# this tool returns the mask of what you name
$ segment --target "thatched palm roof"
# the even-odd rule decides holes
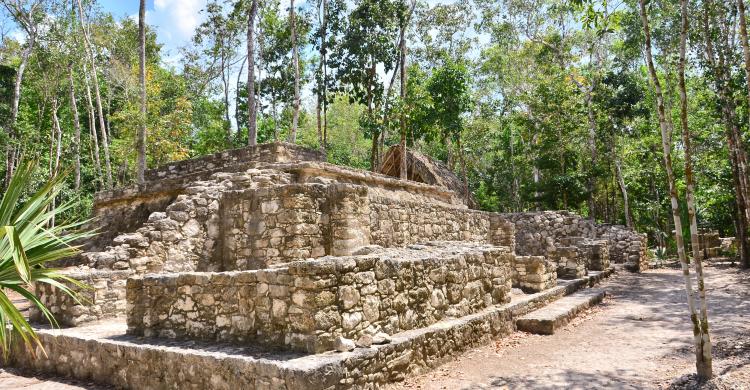
[[[441,186],[457,193],[465,204],[471,208],[476,208],[476,203],[471,193],[469,193],[468,202],[462,179],[443,163],[430,157],[408,148],[406,152],[407,176],[408,179],[414,181],[432,185]],[[379,170],[380,173],[394,177],[400,177],[400,167],[402,155],[400,145],[394,145],[389,148],[384,157],[383,162]]]

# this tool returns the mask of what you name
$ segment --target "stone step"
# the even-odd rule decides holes
[[[556,330],[566,325],[581,312],[586,309],[601,302],[606,294],[606,290],[599,288],[588,288],[557,300],[549,305],[525,315],[519,318],[516,322],[516,326],[518,330],[536,334],[550,335],[555,333]]]

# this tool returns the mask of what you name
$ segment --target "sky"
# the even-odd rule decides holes
[[[189,43],[195,29],[202,21],[201,11],[205,6],[208,0],[146,0],[146,6],[147,10],[146,19],[149,25],[156,29],[158,42],[164,45],[164,54],[165,62],[169,65],[175,65],[180,57],[180,48]],[[137,18],[139,7],[139,2],[135,0],[99,0],[98,3],[101,9],[112,14],[116,17],[130,17]]]

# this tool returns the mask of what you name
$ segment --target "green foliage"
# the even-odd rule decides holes
[[[427,89],[433,103],[433,117],[436,124],[441,131],[440,137],[458,140],[464,128],[463,115],[472,109],[468,69],[464,65],[451,59],[446,59],[443,65],[434,71],[427,84]]]
[[[302,95],[298,143],[320,149],[315,98],[326,91],[327,115],[321,114],[321,130],[327,133],[328,161],[357,168],[370,169],[370,153],[400,142],[402,117],[408,145],[442,161],[462,175],[460,160],[466,162],[468,185],[482,209],[507,212],[540,209],[567,209],[587,215],[589,195],[600,222],[625,223],[625,208],[619,178],[625,183],[635,227],[649,234],[650,241],[674,249],[655,104],[642,59],[643,36],[640,18],[631,2],[619,5],[590,1],[461,0],[438,4],[419,2],[406,28],[407,66],[405,97],[400,96],[398,68],[400,28],[411,2],[399,0],[326,0],[325,26],[323,30],[323,2],[298,2],[297,19]],[[248,0],[211,0],[207,4],[192,42],[183,50],[180,68],[168,67],[154,29],[147,29],[148,167],[245,145],[247,136],[246,37]],[[61,211],[62,220],[87,214],[95,192],[102,189],[103,158],[101,132],[96,114],[89,111],[88,92],[93,91],[93,79],[81,37],[81,27],[69,7],[57,3],[34,17],[45,21],[22,83],[18,119],[12,127],[19,136],[0,131],[0,151],[13,144],[40,159],[29,186],[41,185],[51,176],[56,158],[52,110],[54,102],[62,129],[60,161],[74,160],[73,114],[68,96],[67,69],[71,64],[80,122],[81,187],[77,189],[69,178],[61,184],[58,201],[76,204]],[[698,23],[691,30],[687,79],[690,124],[693,137],[698,220],[702,226],[719,229],[722,235],[734,235],[734,193],[721,106],[715,90],[715,75],[705,62],[704,44],[707,37],[727,53],[728,82],[742,132],[748,133],[748,101],[741,52],[733,40],[719,40],[733,25],[704,32]],[[112,17],[91,2],[83,2],[91,31],[116,186],[132,184],[135,167],[135,137],[139,116],[137,26],[132,19]],[[279,0],[259,1],[255,48],[258,142],[285,139],[290,127],[294,84],[288,11]],[[674,2],[652,0],[650,6],[657,65],[671,122],[680,123],[675,64],[679,10]],[[0,46],[0,118],[9,117],[13,82],[27,42],[14,40],[9,34]],[[680,192],[684,191],[683,155],[680,134],[675,132],[674,163]],[[734,2],[715,3],[710,16],[719,23],[733,12]],[[97,167],[94,141],[99,141],[101,167]],[[326,78],[319,64],[323,54]]]
[[[71,243],[91,235],[84,232],[70,233],[80,226],[80,222],[72,222],[50,226],[55,217],[76,204],[69,203],[51,209],[53,203],[63,187],[64,175],[54,177],[49,180],[36,192],[25,196],[31,184],[36,163],[22,162],[9,183],[0,203],[0,347],[6,359],[12,346],[12,337],[19,336],[25,345],[31,347],[34,342],[41,346],[34,330],[8,296],[8,292],[12,291],[28,300],[32,305],[36,306],[52,325],[57,325],[53,315],[34,294],[30,287],[34,283],[48,284],[78,300],[77,295],[70,287],[86,288],[79,282],[61,274],[54,269],[45,267],[47,263],[75,255],[79,250]]]

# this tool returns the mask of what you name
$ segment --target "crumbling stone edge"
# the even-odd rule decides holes
[[[402,380],[407,376],[430,370],[450,359],[454,355],[495,338],[510,334],[514,329],[516,319],[563,296],[595,284],[612,274],[614,267],[601,272],[592,272],[584,278],[562,282],[556,287],[515,300],[508,304],[494,306],[472,315],[440,322],[427,327],[403,332],[393,336],[391,343],[358,349],[345,353],[330,353],[275,360],[214,350],[210,351],[185,347],[148,344],[110,337],[99,338],[93,337],[78,329],[62,330],[39,329],[38,334],[46,350],[46,357],[39,347],[34,355],[17,344],[11,356],[10,364],[29,371],[40,371],[132,389],[193,388],[232,389],[321,389],[370,388]]]

